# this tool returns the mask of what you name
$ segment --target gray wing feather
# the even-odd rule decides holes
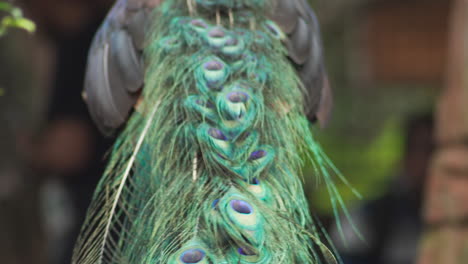
[[[296,1],[286,1],[278,0],[275,7],[274,12],[272,15],[272,19],[281,26],[282,30],[287,34],[290,34],[296,28],[297,20],[295,17],[297,17],[296,5]]]
[[[109,134],[124,123],[138,98],[138,92],[143,87],[144,73],[144,67],[142,59],[142,52],[146,22],[151,8],[159,2],[154,0],[118,0],[95,36],[89,53],[87,70],[85,80],[85,97],[92,117],[99,128],[104,134]]]
[[[328,85],[327,75],[324,63],[322,43],[318,21],[313,11],[305,0],[278,0],[271,17],[282,29],[286,33],[288,37],[285,44],[288,50],[290,59],[294,64],[298,72],[306,91],[304,95],[305,99],[305,110],[308,116],[309,120],[313,121],[318,118],[321,124],[324,124],[330,115],[332,103],[332,97],[330,88]]]
[[[297,21],[295,30],[290,34],[287,43],[290,58],[299,65],[303,65],[306,61],[310,59],[310,50],[312,47],[312,43],[314,38],[313,34],[310,30],[305,20],[299,17],[296,21]]]

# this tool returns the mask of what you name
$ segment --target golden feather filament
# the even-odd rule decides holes
[[[216,22],[219,27],[221,24],[221,18],[220,11],[218,8],[216,11]]]
[[[195,156],[192,163],[193,167],[192,176],[193,183],[194,182],[198,179],[198,160],[197,156]]]
[[[232,28],[234,25],[234,19],[232,11],[232,9],[229,9],[228,13],[229,17],[230,27]]]
[[[190,15],[193,15],[194,11],[193,3],[192,0],[187,0],[187,4]]]
[[[113,222],[114,217],[116,214],[117,208],[119,205],[119,201],[123,193],[124,187],[126,183],[130,176],[131,169],[132,169],[137,156],[143,144],[145,138],[151,127],[152,122],[155,116],[161,102],[159,99],[156,103],[149,116],[144,127],[144,128],[137,141],[133,153],[129,159],[121,180],[113,196],[113,202],[109,205],[108,218],[105,224],[104,234],[100,248],[101,255],[103,255],[106,247],[106,243],[107,239],[111,234],[111,226]]]
[[[250,28],[252,31],[255,31],[256,27],[255,24],[255,20],[254,18],[250,18],[249,20]]]

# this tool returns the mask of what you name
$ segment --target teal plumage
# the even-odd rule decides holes
[[[302,188],[299,169],[304,161],[301,157],[309,153],[316,162],[317,172],[324,176],[335,204],[343,205],[327,171],[330,164],[313,138],[304,111],[303,84],[287,57],[287,51],[283,44],[286,34],[267,16],[273,6],[270,0],[175,0],[163,2],[154,12],[144,52],[146,68],[142,101],[132,115],[118,138],[105,173],[97,189],[74,254],[73,263],[336,263],[331,251],[320,242],[321,229],[312,219]]]

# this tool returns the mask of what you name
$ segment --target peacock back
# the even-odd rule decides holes
[[[125,119],[125,124],[116,141],[105,173],[97,188],[74,253],[73,263],[87,264],[98,263],[335,263],[334,254],[319,240],[323,236],[321,228],[311,215],[302,187],[301,168],[305,157],[311,158],[317,166],[315,177],[325,178],[332,197],[338,195],[327,170],[330,164],[311,134],[308,121],[315,119],[323,102],[324,68],[319,54],[314,57],[311,41],[305,41],[308,47],[301,47],[301,37],[310,40],[310,35],[300,33],[301,27],[313,27],[299,17],[294,25],[293,18],[284,17],[279,13],[283,7],[286,14],[293,2],[295,12],[310,12],[302,0],[283,3],[273,0],[168,0],[154,2],[154,7],[145,20],[144,38],[138,43],[127,34],[136,23],[122,23],[121,31],[115,30],[115,20],[143,6],[131,6],[131,1],[119,1],[95,40],[96,54],[91,53],[88,67],[87,96],[92,114],[104,131]],[[131,56],[121,55],[128,51],[132,51]],[[135,108],[130,114],[128,104]]]

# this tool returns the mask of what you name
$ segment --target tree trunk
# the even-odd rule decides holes
[[[439,100],[436,119],[436,150],[431,166],[429,182],[426,191],[426,197],[424,213],[424,218],[426,225],[426,230],[422,241],[419,264],[463,264],[468,263],[468,0],[455,0],[453,6],[451,21],[451,36],[449,40],[449,57],[445,87]]]

